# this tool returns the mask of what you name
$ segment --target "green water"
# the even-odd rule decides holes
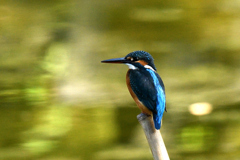
[[[125,76],[128,66],[120,65],[100,64],[101,60],[112,58],[122,57],[135,50],[144,50],[151,53],[155,60],[155,64],[166,86],[167,106],[168,112],[164,114],[161,131],[171,160],[223,160],[227,159],[236,160],[240,159],[240,96],[240,47],[239,32],[240,24],[239,11],[240,5],[238,1],[199,1],[181,0],[173,1],[142,0],[122,1],[96,1],[92,0],[84,1],[78,0],[32,1],[28,0],[14,1],[2,0],[0,7],[0,133],[0,159],[7,160],[141,160],[151,160],[152,156],[143,132],[136,118],[140,112],[132,100],[125,84]]]

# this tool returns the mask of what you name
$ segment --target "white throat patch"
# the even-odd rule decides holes
[[[155,71],[151,66],[147,65],[144,66],[144,67],[152,70]]]
[[[125,63],[129,68],[130,69],[134,70],[138,69],[138,68],[131,64],[127,63]]]

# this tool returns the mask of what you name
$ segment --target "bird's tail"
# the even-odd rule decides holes
[[[156,128],[158,131],[161,127],[161,120],[159,116],[155,113],[153,113],[153,117],[155,129]]]

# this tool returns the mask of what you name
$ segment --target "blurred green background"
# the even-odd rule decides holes
[[[171,160],[226,160],[240,160],[240,29],[240,0],[176,0],[172,1],[144,0],[107,0],[103,1],[93,0],[57,0],[47,1],[21,0],[17,1],[7,0],[2,0],[0,7],[0,132],[0,159],[9,160],[151,160],[152,158],[145,136],[136,118],[140,112],[133,101],[125,84],[125,76],[128,66],[120,65],[100,64],[101,60],[112,58],[122,57],[135,50],[143,50],[151,53],[155,60],[156,67],[166,86],[167,106],[168,112],[164,114],[161,131],[170,156]]]

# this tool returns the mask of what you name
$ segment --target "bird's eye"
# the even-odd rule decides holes
[[[134,60],[134,58],[132,57],[127,57],[127,60],[129,60],[133,62]]]

